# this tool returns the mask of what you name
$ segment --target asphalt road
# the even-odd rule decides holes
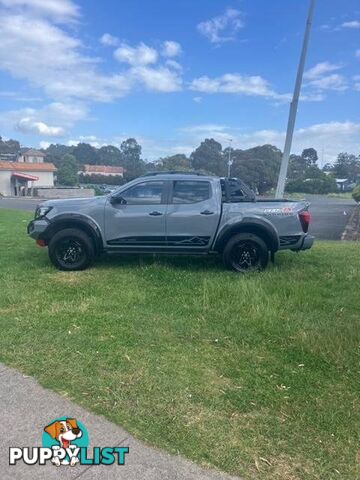
[[[343,200],[317,195],[309,195],[305,198],[311,203],[310,210],[312,217],[309,233],[320,239],[333,240],[339,240],[344,230],[355,203],[353,200]],[[0,201],[0,208],[4,208],[34,211],[36,207],[42,201],[25,198],[2,198]]]
[[[325,196],[309,195],[305,198],[310,202],[310,211],[312,216],[312,220],[308,231],[318,239],[333,240],[340,240],[355,204],[354,200],[343,200],[331,198]]]
[[[20,198],[1,198],[0,201],[0,208],[13,209],[23,210],[30,211],[35,211],[36,207],[41,201],[40,199]]]

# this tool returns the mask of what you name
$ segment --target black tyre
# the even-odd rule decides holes
[[[261,238],[254,234],[248,233],[241,233],[231,237],[225,247],[223,254],[223,260],[226,267],[237,272],[244,273],[255,271],[259,271],[265,269],[268,263],[269,257],[268,248],[266,244]]]
[[[95,256],[94,247],[91,239],[84,231],[74,228],[68,228],[59,231],[52,237],[49,243],[48,250],[49,257],[53,265],[60,270],[72,271],[77,270],[83,270],[89,267],[93,261]]]

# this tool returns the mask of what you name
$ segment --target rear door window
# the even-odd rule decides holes
[[[197,181],[179,180],[174,182],[173,187],[172,202],[170,203],[177,204],[188,204],[201,202],[209,199],[211,195],[210,183],[206,181]]]

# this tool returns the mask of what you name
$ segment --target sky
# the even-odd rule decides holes
[[[204,138],[216,138],[224,147],[245,148],[270,143],[283,148],[288,114],[302,42],[308,6],[306,0],[171,0],[0,0],[0,136],[18,139],[22,145],[46,148],[51,142],[73,145],[83,141],[98,147],[105,144],[119,145],[125,138],[135,137],[142,146],[144,159],[150,160],[177,153],[190,153]],[[297,153],[308,147],[317,148],[321,164],[333,162],[339,152],[360,153],[360,7],[358,0],[318,0],[316,7],[295,131],[292,152]]]

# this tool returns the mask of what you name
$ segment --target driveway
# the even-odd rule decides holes
[[[312,215],[312,220],[309,232],[319,239],[332,240],[340,240],[351,213],[356,203],[351,200],[344,200],[318,195],[307,195],[306,198],[311,204],[310,210]],[[38,199],[24,198],[4,198],[0,200],[0,208],[4,208],[34,211],[36,207],[42,200]]]

